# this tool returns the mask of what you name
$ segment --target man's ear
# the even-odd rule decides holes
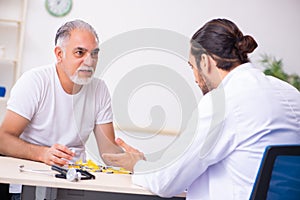
[[[61,48],[62,47],[56,46],[54,50],[55,55],[57,60],[57,63],[60,63],[62,61],[63,53],[63,52]]]

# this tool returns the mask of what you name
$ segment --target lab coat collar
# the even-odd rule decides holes
[[[225,87],[231,78],[237,74],[241,72],[246,71],[252,68],[254,68],[253,64],[249,62],[247,63],[245,63],[240,65],[236,67],[227,74],[221,82],[218,87],[218,88],[223,87]]]

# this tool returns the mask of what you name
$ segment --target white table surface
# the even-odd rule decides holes
[[[55,178],[54,176],[50,176],[46,174],[38,174],[30,172],[19,172],[19,166],[24,164],[24,168],[34,170],[46,170],[50,172],[55,172],[51,170],[51,167],[43,163],[20,159],[8,157],[4,157],[0,156],[0,183],[4,183],[19,184],[33,186],[41,186],[59,188],[86,190],[107,192],[122,193],[138,194],[147,195],[153,195],[152,193],[143,188],[136,185],[132,184],[131,179],[131,175],[125,174],[108,174],[99,172],[93,173],[97,178],[93,180],[81,180],[78,182],[70,182],[65,179]]]

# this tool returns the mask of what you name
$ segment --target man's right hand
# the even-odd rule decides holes
[[[42,156],[42,162],[43,162],[49,165],[56,165],[61,166],[69,164],[69,161],[72,160],[73,156],[75,156],[75,153],[73,152],[67,147],[63,145],[59,144],[55,144],[50,147],[45,147],[45,149]]]

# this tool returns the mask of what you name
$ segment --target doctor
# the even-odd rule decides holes
[[[208,199],[206,200],[235,199],[244,200],[249,199],[262,156],[266,146],[274,144],[299,144],[300,138],[300,93],[290,85],[273,77],[266,76],[249,61],[248,56],[257,46],[256,41],[250,35],[244,35],[234,23],[226,19],[213,19],[200,28],[192,37],[189,62],[194,74],[196,82],[201,89],[204,95],[199,104],[198,111],[197,131],[186,149],[178,158],[157,170],[152,171],[147,170],[153,164],[144,157],[143,153],[133,148],[120,139],[115,140],[126,152],[118,154],[104,154],[103,157],[118,166],[124,167],[135,172],[132,179],[135,184],[140,185],[163,197],[171,197],[187,190],[187,199],[191,200]],[[170,154],[166,152],[161,159],[167,158]]]

